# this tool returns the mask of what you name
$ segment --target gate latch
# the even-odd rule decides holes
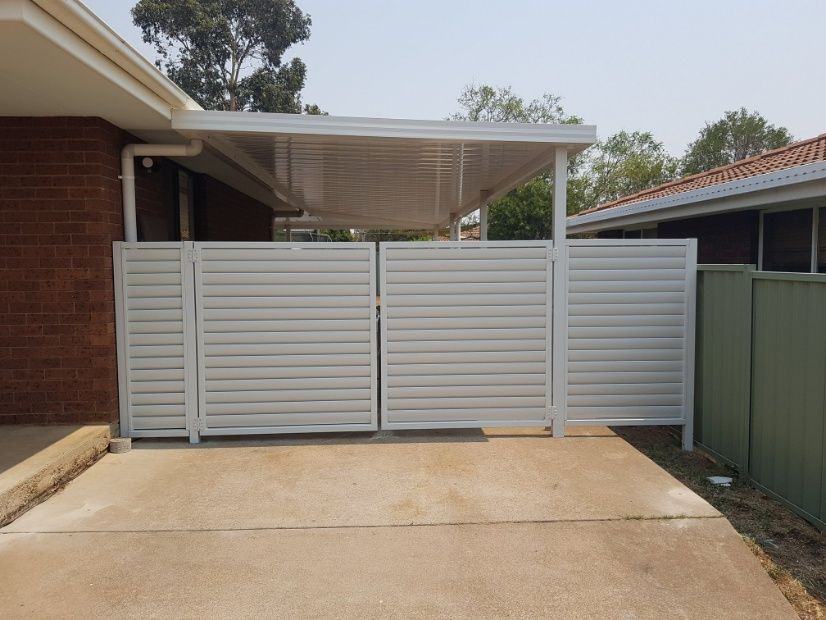
[[[553,247],[548,249],[548,260],[552,261],[557,261],[559,258],[559,251],[557,247]]]

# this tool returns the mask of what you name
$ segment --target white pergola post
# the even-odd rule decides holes
[[[567,177],[568,155],[566,147],[558,145],[555,149],[552,210],[553,270],[552,358],[552,408],[553,424],[552,428],[554,437],[563,437],[565,433],[567,394],[567,271],[566,224],[567,210]]]
[[[449,236],[451,241],[457,241],[461,240],[460,235],[460,218],[457,217],[455,213],[450,213],[449,228]]]
[[[488,206],[486,202],[487,192],[483,192],[479,210],[480,237],[480,241],[488,241]]]
[[[440,230],[438,226],[435,226],[433,230],[433,241],[439,241],[439,234]]]

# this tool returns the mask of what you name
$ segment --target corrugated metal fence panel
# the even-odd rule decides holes
[[[629,424],[683,424],[687,403],[692,401],[693,373],[693,314],[696,255],[692,255],[693,242],[658,240],[569,240],[568,245],[568,366],[567,422],[575,424],[594,423]]]
[[[416,428],[547,425],[550,390],[550,310],[551,278],[549,242],[489,242],[395,243],[381,243],[382,426],[386,428]]]
[[[114,247],[116,276],[116,296],[118,327],[119,371],[122,424],[129,436],[174,436],[187,434],[188,417],[194,417],[196,405],[194,374],[187,374],[187,355],[194,359],[192,340],[186,336],[194,334],[194,317],[185,311],[192,299],[192,280],[184,276],[190,267],[187,251],[191,244],[170,242],[166,243],[116,243]]]
[[[754,273],[753,285],[754,321],[753,330],[752,394],[750,472],[755,481],[795,506],[806,516],[823,527],[826,520],[826,319],[826,275]]]
[[[196,264],[195,276],[198,306],[200,406],[203,434],[227,434],[376,429],[375,254],[372,243],[333,243],[319,244],[257,243],[253,244],[199,243],[200,260]]]
[[[752,290],[751,267],[743,265],[700,266],[698,270],[697,315],[697,360],[695,378],[695,437],[699,444],[744,471],[748,463],[751,354],[751,302]]]

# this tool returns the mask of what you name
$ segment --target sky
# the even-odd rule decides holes
[[[467,83],[508,86],[528,100],[548,92],[560,96],[566,113],[581,116],[604,138],[620,130],[651,131],[673,155],[681,155],[705,123],[719,119],[724,111],[743,107],[761,112],[770,122],[787,127],[797,140],[826,132],[826,0],[664,0],[656,1],[535,0],[296,0],[297,5],[312,17],[311,39],[289,50],[287,57],[298,56],[309,66],[303,102],[316,104],[333,115],[441,119],[458,110],[457,97]],[[131,22],[132,0],[83,0],[87,5],[151,61],[155,56]]]

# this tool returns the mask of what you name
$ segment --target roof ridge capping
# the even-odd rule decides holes
[[[689,185],[693,181],[703,178],[714,176],[728,170],[746,166],[762,159],[773,157],[779,154],[804,147],[810,144],[822,141],[826,142],[826,133],[822,133],[814,137],[795,142],[785,146],[765,151],[756,155],[698,173],[679,178],[669,182],[628,195],[583,211],[570,217],[569,219],[588,214],[613,208],[622,205],[643,202],[645,197],[679,185]],[[785,166],[779,166],[772,169],[745,175],[741,179],[813,163],[820,160],[813,160]],[[706,186],[711,186],[737,179],[726,179],[714,183],[710,183]],[[826,161],[826,151],[822,159]],[[684,191],[688,191],[695,188],[688,188]],[[671,195],[683,192],[675,192]]]

